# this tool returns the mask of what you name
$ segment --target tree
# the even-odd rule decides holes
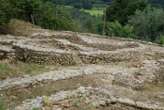
[[[74,22],[75,22],[80,25],[75,25],[77,26],[75,27],[80,29],[77,31],[84,32],[99,33],[99,34],[103,31],[98,30],[99,26],[102,21],[102,18],[98,16],[97,17],[90,15],[90,14],[83,11],[81,11],[75,8],[73,8],[69,10],[71,13],[71,15],[74,20]]]
[[[108,21],[113,21],[117,20],[118,21],[122,24],[123,24],[127,23],[128,19],[129,16],[134,14],[136,10],[143,10],[147,5],[147,1],[145,0],[113,0],[111,4],[107,9],[106,13],[106,17]]]
[[[82,0],[83,8],[86,9],[91,9],[93,7],[92,4],[91,0]]]
[[[12,14],[13,10],[15,10],[12,6],[11,4],[10,6],[9,0],[0,0],[0,25],[3,25],[7,23],[10,19],[14,13],[13,12]]]
[[[137,34],[139,39],[144,39],[152,41],[154,41],[162,34],[164,34],[164,11],[163,9],[155,8],[150,6],[148,7],[143,11],[136,11],[135,15],[131,16],[129,22],[130,24],[134,26],[135,33]]]
[[[162,0],[149,0],[149,1],[152,5],[160,7],[164,7],[164,1]]]
[[[37,12],[38,13],[39,10],[41,5],[42,5],[42,1],[40,0],[15,0],[17,1],[11,0],[0,0],[1,4],[0,5],[0,13],[1,17],[0,22],[1,22],[0,24],[4,24],[10,20],[10,19],[15,18],[21,19],[32,22],[34,18],[34,16]]]

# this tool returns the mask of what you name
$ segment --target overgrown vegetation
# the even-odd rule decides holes
[[[111,22],[107,23],[106,30],[107,33],[105,34],[112,36],[118,36],[127,37],[134,38],[135,37],[134,30],[133,26],[127,25],[123,25],[118,22],[119,21],[113,21],[115,22]]]
[[[164,45],[164,35],[161,35],[159,39],[159,44]]]
[[[62,8],[55,5],[50,2],[41,0],[15,0],[17,1],[9,0],[0,0],[1,4],[0,5],[0,24],[4,24],[8,22],[12,19],[15,18],[31,22],[31,23],[42,26],[44,28],[59,30],[71,30],[75,31],[76,29],[76,24],[66,11],[62,11],[64,10]]]
[[[129,24],[130,24],[134,27],[135,33],[137,35],[136,39],[137,38],[144,40],[152,41],[153,42],[159,39],[160,35],[163,35],[164,33],[164,10],[159,8],[156,8],[149,6],[142,11],[137,10],[135,14],[136,15],[131,16],[129,20]]]
[[[59,2],[55,1],[58,3],[54,3],[50,0],[15,0],[17,1],[9,0],[0,0],[1,4],[0,5],[0,25],[3,26],[7,24],[11,19],[19,19],[27,21],[40,26],[44,28],[56,30],[67,30],[85,32],[89,32],[98,33],[97,27],[101,21],[101,18],[100,16],[96,17],[94,16],[93,18],[92,14],[85,11],[79,11],[81,10],[80,6],[79,8],[75,8],[71,5],[70,4],[69,6],[70,2],[66,5],[61,5]],[[97,13],[102,13],[101,14],[102,17],[103,12],[99,12]],[[94,14],[98,12],[97,11],[97,9],[94,13]],[[99,22],[95,22],[95,20],[97,21]]]
[[[155,42],[162,44],[163,40],[162,41],[163,37],[160,37],[164,35],[164,20],[163,22],[164,16],[164,12],[163,8],[151,6],[153,5],[149,4],[154,2],[150,1],[150,3],[146,0],[139,0],[135,1],[129,0],[122,0],[120,3],[120,0],[113,0],[112,4],[107,8],[106,14],[107,24],[106,28],[106,32],[108,35],[112,34],[116,36],[125,37],[129,37],[144,40],[148,41]]]
[[[113,21],[117,20],[118,21],[122,24],[126,24],[128,20],[128,17],[134,14],[136,10],[143,10],[147,5],[147,4],[146,0],[113,0],[111,4],[106,10],[106,17],[107,21]]]

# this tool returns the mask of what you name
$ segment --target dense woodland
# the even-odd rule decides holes
[[[88,32],[93,33],[104,34],[109,36],[113,36],[133,38],[140,39],[148,41],[160,43],[160,44],[164,43],[164,9],[163,11],[164,3],[162,0],[0,0],[0,29],[6,26],[11,19],[19,19],[27,21],[40,26],[44,28],[56,30],[67,30],[81,32]]]

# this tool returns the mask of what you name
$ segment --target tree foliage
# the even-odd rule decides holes
[[[39,25],[45,28],[61,30],[72,30],[76,29],[76,25],[73,20],[67,12],[51,3],[43,0],[0,0],[1,4],[0,5],[0,24],[4,24],[8,22],[11,19],[15,18],[31,22],[32,23]]]
[[[139,37],[137,38],[142,39],[144,39],[154,41],[162,34],[164,34],[164,11],[163,9],[155,8],[150,6],[148,7],[143,11],[136,11],[135,15],[131,16],[129,22],[130,24],[134,26],[135,32]]]
[[[118,21],[122,24],[123,24],[127,23],[128,19],[128,15],[129,16],[134,14],[136,10],[143,10],[147,5],[147,1],[145,0],[113,0],[111,4],[106,10],[106,19],[109,21],[113,21],[117,20]]]
[[[135,36],[134,31],[134,30],[133,26],[127,25],[125,25],[125,26],[121,24],[117,21],[113,21],[115,22],[111,22],[107,23],[106,32],[107,35],[115,36],[124,37],[130,37],[131,38]]]
[[[162,0],[149,0],[149,1],[153,6],[164,7],[164,1]]]
[[[99,27],[97,27],[101,24],[102,20],[101,17],[97,16],[97,17],[90,15],[90,14],[83,11],[81,11],[77,9],[74,9],[74,8],[70,10],[72,18],[73,18],[75,23],[76,21],[78,25],[79,23],[80,28],[79,26],[79,31],[81,32],[85,32],[98,33],[102,33],[99,31],[98,30]]]

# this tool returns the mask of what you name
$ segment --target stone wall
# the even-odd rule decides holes
[[[104,53],[103,52],[101,53],[96,52],[91,54],[83,53],[79,54],[80,57],[83,63],[88,64],[93,64],[104,63],[102,64],[107,63],[117,62],[130,61],[138,61],[144,58],[142,57],[144,56],[141,50],[130,50],[128,51],[115,51]]]
[[[0,43],[2,46],[0,44],[0,57],[2,60],[3,58],[11,55],[16,56],[15,59],[20,61],[32,63],[45,64],[66,65],[87,64],[102,64],[114,62],[122,62],[127,61],[125,62],[132,61],[130,62],[136,61],[143,60],[147,58],[154,58],[158,59],[163,57],[163,53],[158,53],[158,51],[153,51],[150,49],[146,50],[147,48],[151,48],[147,45],[136,42],[126,41],[115,39],[95,38],[94,36],[85,34],[82,35],[78,33],[62,31],[60,32],[54,32],[45,30],[37,29],[39,31],[33,32],[28,36],[30,37],[12,36],[2,36],[3,39],[0,39]],[[158,46],[159,51],[161,50]],[[6,48],[2,49],[1,48],[5,47]],[[158,49],[154,49],[152,50],[156,50]],[[158,56],[158,58],[156,57],[154,56]],[[15,55],[12,54],[14,53]]]
[[[51,64],[58,65],[73,65],[77,64],[73,57],[73,54],[66,52],[67,53],[59,52],[55,52],[47,50],[48,51],[38,51],[26,48],[22,48],[17,46],[15,47],[16,59],[18,60],[29,63],[47,64],[53,65]]]
[[[102,64],[114,62],[129,61],[135,61],[140,60],[141,57],[142,59],[142,55],[143,55],[141,50],[137,50],[119,51],[112,51],[114,52],[102,51],[85,52],[81,51],[68,51],[60,49],[54,49],[46,48],[48,49],[41,48],[27,47],[29,46],[25,47],[22,45],[16,45],[15,47],[15,51],[16,59],[25,62],[34,63],[43,64],[68,65],[75,65],[80,63],[87,64]]]

